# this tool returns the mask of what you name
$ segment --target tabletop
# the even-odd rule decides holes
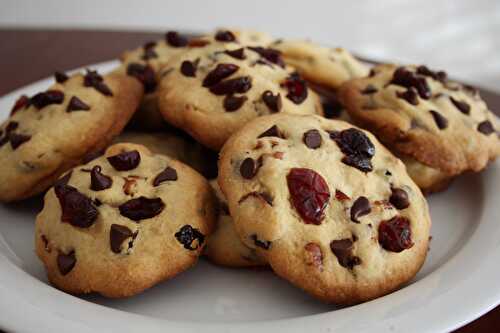
[[[76,30],[10,29],[0,29],[0,39],[2,43],[0,50],[0,96],[32,82],[52,75],[56,71],[64,71],[94,63],[115,59],[126,49],[137,47],[147,41],[160,38],[162,34],[146,32]],[[458,333],[473,333],[490,332],[495,328],[500,327],[500,306],[480,318],[456,331]],[[487,100],[494,95],[485,91],[482,96]]]

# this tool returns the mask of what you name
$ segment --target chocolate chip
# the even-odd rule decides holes
[[[258,171],[258,167],[254,160],[252,158],[248,157],[242,163],[240,167],[240,173],[244,179],[252,179]]]
[[[271,245],[271,241],[267,241],[261,240],[258,239],[257,235],[252,235],[251,238],[256,246],[261,248],[267,250],[269,249]]]
[[[432,110],[428,111],[430,112],[436,124],[439,129],[444,129],[448,127],[448,121],[446,118],[436,111]]]
[[[55,80],[57,83],[61,83],[61,84],[68,80],[69,78],[66,74],[62,72],[56,71],[54,74]]]
[[[131,170],[135,168],[139,165],[141,159],[138,150],[129,151],[123,152],[113,156],[107,157],[108,162],[118,171],[126,171]]]
[[[92,169],[90,175],[91,173],[91,187],[90,185],[91,190],[95,191],[99,191],[104,190],[111,187],[112,185],[112,178],[101,173],[101,167],[96,165]]]
[[[130,63],[127,67],[127,75],[134,77],[141,82],[144,87],[145,93],[150,93],[154,91],[157,85],[155,72],[151,66],[137,63]]]
[[[228,112],[233,112],[237,110],[242,107],[242,105],[246,102],[248,98],[245,96],[241,96],[227,95],[224,99],[223,103],[224,109]]]
[[[0,147],[1,147],[7,143],[10,139],[12,133],[10,133],[18,128],[18,122],[12,121],[10,121],[5,128],[5,133],[2,133],[4,132],[0,130]]]
[[[76,263],[75,251],[71,251],[69,254],[65,254],[61,252],[58,254],[57,259],[57,264],[59,271],[63,276],[68,274],[74,267]]]
[[[269,137],[275,137],[282,138],[282,137],[277,126],[278,125],[274,125],[268,129],[258,136],[258,138]]]
[[[188,38],[179,34],[178,32],[174,31],[168,31],[166,34],[166,40],[169,45],[175,47],[184,47],[184,46],[188,45]]]
[[[167,167],[162,171],[154,178],[153,182],[153,186],[159,186],[162,182],[169,181],[175,181],[179,178],[178,177],[176,170],[170,167]]]
[[[7,125],[5,129],[7,134],[8,133],[9,133],[17,129],[19,124],[18,122],[14,121],[10,121]]]
[[[73,226],[81,228],[87,228],[93,225],[98,216],[98,211],[93,205],[92,201],[88,197],[81,193],[75,188],[69,185],[63,184],[55,184],[54,189],[55,193],[59,201],[62,210],[61,219],[62,222],[69,223]]]
[[[407,192],[404,190],[400,188],[392,188],[392,193],[389,199],[389,202],[395,207],[400,210],[409,207],[410,204]]]
[[[209,72],[202,82],[202,87],[209,87],[213,86],[217,84],[237,71],[238,71],[239,67],[238,65],[227,63],[221,63],[216,66],[216,68]]]
[[[354,223],[359,223],[359,222],[358,218],[365,215],[369,214],[371,212],[371,208],[369,200],[365,197],[364,196],[360,196],[359,198],[355,200],[352,206],[350,211],[351,221],[356,222]]]
[[[165,205],[161,198],[147,198],[141,195],[141,197],[130,200],[122,204],[118,207],[121,215],[130,219],[138,223],[141,220],[152,218],[158,215],[162,212],[165,207]]]
[[[330,243],[330,247],[332,251],[337,258],[340,265],[347,268],[352,269],[355,265],[359,265],[361,262],[360,258],[352,255],[353,247],[353,241],[350,239],[341,239],[339,240],[335,240]]]
[[[10,143],[13,150],[17,149],[19,146],[28,141],[31,139],[31,136],[29,135],[20,134],[16,133],[10,133],[9,136]]]
[[[263,58],[270,62],[279,66],[283,68],[285,67],[285,64],[281,56],[281,52],[278,50],[270,48],[256,47],[249,47],[247,48],[257,53]]]
[[[280,85],[285,88],[286,88],[288,92],[286,97],[296,104],[301,104],[307,98],[308,94],[308,90],[306,82],[300,77],[298,73],[293,73]]]
[[[112,224],[110,230],[110,244],[111,250],[115,253],[120,253],[121,251],[121,246],[124,241],[128,238],[132,237],[133,233],[128,227],[117,224]]]
[[[406,100],[409,103],[413,105],[418,105],[419,103],[418,99],[417,94],[414,88],[409,88],[406,91],[402,92],[396,92],[396,96],[399,98]]]
[[[224,95],[238,93],[245,93],[252,88],[252,80],[248,75],[243,77],[239,77],[223,81],[215,85],[210,87],[211,92],[216,95]]]
[[[367,95],[376,93],[378,91],[377,88],[370,84],[369,83],[362,91],[361,89],[361,94]]]
[[[87,71],[84,77],[84,86],[87,87],[92,87],[101,93],[106,96],[113,96],[113,94],[109,87],[104,83],[104,80],[102,76],[97,73],[99,72],[95,71],[87,70]]]
[[[461,101],[457,100],[450,96],[450,100],[455,107],[461,112],[464,114],[469,115],[470,113],[470,105],[463,101]]]
[[[199,64],[199,58],[194,61],[191,61],[187,60],[183,61],[181,65],[180,70],[183,75],[187,77],[195,77],[198,64]]]
[[[236,59],[243,60],[247,57],[245,56],[244,52],[244,48],[238,48],[240,49],[231,50],[227,50],[223,52],[230,56]]]
[[[199,230],[189,225],[184,225],[175,235],[176,239],[183,245],[185,249],[190,250],[195,250],[201,247],[204,241],[205,237]]]
[[[54,187],[59,186],[67,185],[70,179],[72,174],[72,170],[68,172],[63,176],[55,181],[54,186]]]
[[[401,86],[406,87],[408,92],[412,88],[414,88],[420,97],[424,99],[429,99],[431,96],[431,90],[424,77],[418,76],[414,73],[408,70],[403,67],[400,67],[394,72],[392,80],[388,83]]]
[[[144,51],[143,56],[142,54],[141,59],[145,60],[145,61],[159,57],[158,56],[158,55],[152,47],[150,48],[145,48]]]
[[[328,102],[324,103],[322,103],[323,112],[325,117],[329,119],[333,119],[338,118],[342,115],[343,107],[341,103],[336,100],[329,100]]]
[[[491,122],[487,120],[484,121],[478,124],[477,130],[482,133],[486,135],[488,135],[495,132],[495,130]]]
[[[90,106],[85,103],[77,97],[75,96],[73,96],[70,100],[67,107],[66,112],[81,111],[86,111],[90,110]]]
[[[220,30],[222,31],[218,31],[215,35],[215,39],[218,41],[225,42],[232,42],[236,40],[236,38],[234,34],[231,31],[227,30]]]
[[[438,81],[442,82],[446,81],[447,77],[447,76],[446,72],[442,71],[433,71],[423,65],[419,66],[418,65],[416,72],[421,75],[428,76]]]
[[[30,101],[29,97],[25,95],[21,95],[17,100],[14,105],[12,109],[11,108],[10,116],[14,115],[14,114],[22,108],[24,107],[25,108],[29,106],[30,105]]]
[[[34,96],[30,99],[30,103],[39,109],[52,104],[62,104],[64,99],[64,94],[62,91],[56,90],[47,90],[49,91],[39,93]]]
[[[281,110],[282,106],[281,96],[278,92],[275,96],[270,90],[265,90],[262,95],[262,99],[266,105],[270,110],[273,113],[278,112]]]
[[[303,137],[303,141],[306,146],[311,149],[316,149],[320,147],[322,142],[322,139],[320,134],[318,130],[314,129],[313,129],[304,133]]]
[[[337,144],[340,149],[345,155],[342,159],[342,162],[348,165],[356,168],[364,172],[372,171],[373,168],[371,162],[372,157],[375,155],[375,148],[369,138],[360,130],[352,128],[338,132],[330,132],[330,136]]]
[[[157,43],[156,41],[148,41],[150,42],[146,42],[143,46],[143,48],[144,50],[149,49],[156,47]]]

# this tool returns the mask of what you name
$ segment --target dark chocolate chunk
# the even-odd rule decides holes
[[[404,190],[400,188],[392,188],[392,193],[389,199],[389,202],[395,207],[400,210],[409,207],[410,204],[407,192]]]
[[[61,84],[68,80],[69,78],[66,74],[62,72],[56,71],[54,74],[55,80],[57,83],[61,83]]]
[[[152,218],[158,215],[162,212],[165,207],[165,205],[161,198],[147,198],[141,195],[141,197],[130,200],[122,204],[118,207],[121,215],[130,219],[138,223],[141,220]]]
[[[101,167],[96,165],[92,169],[90,173],[91,177],[91,184],[90,188],[94,191],[99,191],[107,189],[111,187],[112,185],[112,178],[101,173]]]
[[[35,106],[36,108],[41,109],[46,106],[53,104],[62,104],[64,100],[64,94],[62,91],[56,90],[47,90],[49,91],[39,93],[30,98],[30,104]]]
[[[188,38],[182,35],[175,31],[168,31],[166,34],[166,40],[169,45],[173,47],[183,47],[187,46],[189,41]]]
[[[97,73],[99,72],[90,70],[87,69],[87,71],[84,77],[84,86],[87,87],[92,87],[95,89],[99,92],[106,96],[113,96],[113,94],[111,90],[104,82],[104,80],[102,76]]]
[[[134,77],[141,82],[144,88],[145,93],[150,93],[154,91],[157,85],[155,72],[151,66],[137,63],[130,63],[127,67],[127,75]]]
[[[450,100],[455,107],[461,112],[464,114],[469,115],[470,113],[470,105],[463,101],[461,101],[457,100],[450,96]]]
[[[204,241],[205,237],[199,230],[189,225],[184,225],[175,235],[176,239],[182,244],[185,249],[190,250],[196,250],[201,247]]]
[[[277,126],[275,125],[274,125],[268,129],[258,136],[258,138],[269,137],[275,137],[282,138],[282,137]]]
[[[477,130],[482,133],[486,135],[488,135],[495,132],[495,130],[491,122],[487,120],[484,121],[478,124]]]
[[[258,170],[258,166],[256,162],[252,158],[248,157],[241,164],[240,169],[240,173],[244,179],[251,179],[254,177]]]
[[[239,93],[243,94],[250,90],[252,86],[252,80],[248,75],[243,77],[239,77],[222,81],[210,87],[211,92],[216,95],[223,95]]]
[[[251,238],[256,246],[261,248],[267,250],[269,249],[271,245],[271,241],[259,240],[257,236],[258,235],[252,235]]]
[[[70,101],[67,107],[66,112],[81,111],[86,111],[90,110],[90,106],[85,103],[77,97],[75,96],[73,96],[70,100]]]
[[[118,171],[126,171],[131,170],[135,168],[139,165],[141,159],[138,150],[129,151],[123,152],[113,156],[107,157],[108,162]]]
[[[233,112],[237,110],[242,107],[245,102],[249,99],[245,96],[241,96],[227,95],[224,99],[223,103],[224,109],[228,112]]]
[[[369,84],[362,90],[361,89],[361,94],[366,95],[368,95],[376,93],[378,90],[373,85]]]
[[[278,92],[275,96],[270,90],[265,90],[262,95],[262,99],[266,105],[270,110],[273,113],[278,112],[281,110],[282,106],[281,96]]]
[[[369,200],[365,197],[364,196],[360,196],[359,198],[355,200],[352,206],[350,211],[351,221],[356,222],[354,223],[359,223],[359,222],[358,218],[365,215],[369,214],[371,212],[371,208]]]
[[[9,139],[11,146],[13,150],[17,149],[19,146],[28,141],[31,139],[31,136],[29,135],[20,134],[16,133],[10,133],[9,135]]]
[[[227,50],[223,52],[225,53],[232,57],[236,59],[243,60],[246,58],[244,52],[244,48],[238,48],[240,49],[231,50]]]
[[[396,92],[396,96],[399,98],[406,100],[409,103],[413,105],[418,105],[419,103],[417,94],[414,88],[408,88],[406,91],[402,92]]]
[[[180,70],[183,75],[187,77],[195,77],[198,64],[199,64],[199,58],[194,61],[191,61],[187,60],[183,61],[181,65]]]
[[[270,48],[256,47],[249,47],[247,48],[257,53],[263,58],[266,60],[283,68],[285,67],[285,64],[281,56],[281,52],[278,50]]]
[[[424,99],[429,99],[432,94],[429,86],[425,78],[421,76],[419,76],[403,67],[400,67],[394,72],[392,80],[388,84],[392,84],[406,87],[409,92],[410,88],[414,88],[420,97]]]
[[[321,146],[322,140],[321,136],[318,130],[314,129],[313,129],[304,133],[303,137],[303,141],[304,143],[308,148],[315,149],[319,148]]]
[[[235,35],[230,31],[228,30],[220,30],[222,31],[218,31],[215,35],[215,39],[218,41],[225,42],[234,42],[236,39]]]
[[[57,257],[57,264],[59,271],[63,276],[68,274],[74,267],[76,263],[76,258],[75,253],[76,252],[72,251],[70,253],[66,254],[60,252]]]
[[[237,71],[238,71],[239,67],[238,65],[227,63],[221,63],[216,66],[216,68],[209,72],[202,82],[202,87],[209,87],[213,86],[217,84]]]
[[[66,184],[56,183],[54,190],[60,204],[62,212],[61,219],[62,222],[69,223],[73,226],[81,228],[87,228],[93,225],[98,216],[98,211],[94,206],[90,198],[81,193],[75,188]]]
[[[339,132],[330,132],[330,136],[337,144],[340,149],[345,155],[342,160],[343,163],[356,168],[364,172],[372,171],[371,159],[375,154],[375,148],[369,138],[360,130],[354,128],[350,128]]]
[[[444,129],[448,127],[448,121],[446,118],[436,111],[432,110],[428,111],[430,112],[436,124],[439,129]]]
[[[158,186],[162,183],[166,181],[175,181],[179,178],[178,177],[176,170],[171,167],[167,167],[155,177],[153,181],[153,186]]]
[[[122,225],[116,224],[112,224],[110,230],[110,246],[111,250],[115,253],[120,253],[121,251],[121,246],[124,241],[128,238],[132,237],[133,236],[133,232],[127,227]]]
[[[360,258],[352,255],[353,247],[353,241],[347,238],[345,239],[335,240],[330,243],[330,247],[332,251],[337,258],[340,265],[347,268],[352,269],[355,265],[359,265],[361,262]]]

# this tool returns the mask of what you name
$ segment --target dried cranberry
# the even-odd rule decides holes
[[[275,113],[280,111],[282,107],[281,95],[278,92],[275,96],[270,90],[265,90],[262,95],[262,99],[271,112]]]
[[[271,241],[267,241],[258,239],[257,235],[252,235],[251,238],[256,246],[261,248],[267,250],[269,249],[271,245]]]
[[[285,67],[285,64],[281,56],[281,52],[278,50],[270,48],[256,47],[249,47],[247,48],[257,53],[263,58],[270,62],[279,66],[283,68]]]
[[[428,111],[430,112],[436,124],[439,129],[444,129],[448,127],[448,121],[446,118],[436,111],[432,110]]]
[[[352,269],[355,265],[359,265],[361,262],[360,258],[352,255],[353,247],[353,241],[350,239],[341,239],[339,240],[335,240],[330,243],[330,247],[332,251],[337,258],[340,265],[347,268]]]
[[[175,47],[183,47],[187,46],[189,41],[188,38],[182,35],[175,31],[168,31],[166,34],[166,40],[169,45]]]
[[[90,110],[90,106],[85,103],[77,97],[75,96],[73,96],[70,100],[67,107],[66,112],[81,111],[86,111]]]
[[[153,186],[155,187],[166,181],[175,181],[179,178],[175,169],[170,167],[167,167],[155,177],[153,181]]]
[[[49,91],[39,93],[34,96],[30,99],[30,103],[36,107],[36,108],[40,109],[48,105],[55,104],[62,104],[64,100],[64,94],[62,91],[56,90],[47,90]]]
[[[227,30],[220,30],[222,31],[218,31],[215,35],[215,39],[218,41],[225,42],[232,42],[236,40],[236,38],[234,34],[231,31]]]
[[[322,139],[320,134],[318,130],[314,129],[313,129],[304,133],[303,137],[303,141],[306,146],[311,149],[316,149],[320,147],[322,142]]]
[[[184,225],[175,235],[176,239],[183,245],[185,249],[190,250],[195,250],[201,247],[204,241],[205,237],[199,230],[189,225]]]
[[[368,84],[362,91],[361,89],[361,94],[366,95],[368,95],[376,93],[378,91],[377,88],[372,85]]]
[[[458,110],[464,114],[469,115],[470,113],[470,105],[467,103],[466,102],[457,100],[450,96],[450,100],[452,103]]]
[[[350,200],[350,197],[348,196],[343,192],[339,190],[336,190],[335,195],[335,197],[337,200],[342,202],[343,201]]]
[[[314,243],[307,243],[304,248],[309,255],[306,259],[306,264],[308,265],[312,265],[322,270],[323,262],[323,255],[321,249],[321,248],[318,244]]]
[[[106,96],[113,96],[113,94],[111,90],[104,82],[104,80],[102,76],[97,73],[99,72],[95,71],[87,70],[87,72],[84,77],[84,86],[87,87],[92,87],[101,93]]]
[[[324,212],[328,204],[330,197],[330,192],[327,184],[321,175],[310,169],[300,168],[292,168],[287,176],[287,182],[289,191],[290,191],[292,203],[295,208],[306,224],[311,224],[320,225],[325,216]]]
[[[419,103],[417,94],[414,88],[408,88],[406,91],[402,92],[396,92],[396,96],[399,98],[406,100],[409,103],[413,105],[418,105]]]
[[[93,225],[98,216],[98,210],[94,207],[90,198],[81,193],[75,188],[69,185],[63,184],[55,184],[54,190],[60,204],[62,212],[61,218],[62,222],[70,223],[73,226],[81,228],[87,228]]]
[[[144,65],[137,63],[130,63],[127,67],[127,75],[133,76],[137,79],[142,83],[144,87],[144,91],[147,93],[153,92],[155,89],[157,84],[154,71],[152,67],[148,65]]]
[[[227,50],[223,52],[230,56],[236,59],[243,60],[246,58],[244,52],[244,48],[238,48],[240,49],[231,50]]]
[[[198,64],[200,59],[199,58],[194,61],[184,60],[181,64],[180,70],[183,75],[187,77],[195,77]]]
[[[137,222],[141,220],[146,219],[152,218],[158,215],[162,212],[165,207],[165,205],[161,198],[152,198],[152,199],[142,196],[138,198],[132,199],[122,204],[118,207],[121,215],[130,219]]]
[[[243,77],[239,77],[223,81],[215,85],[210,87],[211,92],[216,95],[224,95],[238,93],[245,93],[252,88],[252,80],[248,75]]]
[[[495,132],[495,130],[491,122],[487,120],[484,121],[478,124],[477,130],[482,133],[486,135],[488,135]]]
[[[30,101],[29,97],[25,95],[21,95],[16,101],[12,109],[10,114],[11,116],[13,115],[22,108],[25,107],[29,106],[30,102]]]
[[[308,94],[308,90],[306,82],[300,77],[298,73],[293,73],[280,85],[286,88],[288,92],[286,97],[296,104],[301,104],[307,98]]]
[[[133,233],[128,227],[121,225],[116,224],[112,224],[110,230],[110,246],[111,250],[115,253],[120,253],[121,251],[121,246],[124,241],[128,238],[132,237]]]
[[[433,71],[423,65],[419,66],[418,65],[416,72],[421,75],[428,76],[438,81],[442,82],[446,81],[447,77],[447,76],[446,72],[442,71]]]
[[[202,82],[202,87],[210,87],[220,82],[234,73],[239,69],[239,66],[233,64],[227,63],[221,63],[216,66],[216,68],[209,72]]]
[[[408,89],[413,88],[417,91],[419,96],[424,99],[429,99],[431,96],[431,90],[424,77],[418,76],[414,73],[408,70],[403,67],[400,67],[394,72],[392,80],[388,83],[392,84],[402,86]]]
[[[375,148],[369,138],[360,130],[354,128],[350,128],[339,132],[330,132],[330,136],[337,144],[340,149],[345,155],[342,159],[342,162],[350,166],[352,166],[364,172],[372,171],[373,168],[371,163],[371,159],[375,154]]]
[[[224,109],[228,112],[233,112],[241,108],[248,98],[245,96],[241,96],[227,95],[224,99],[223,103]]]
[[[91,187],[90,185],[91,190],[95,191],[99,191],[104,190],[111,187],[112,185],[112,178],[101,173],[101,167],[99,166],[94,166],[91,171]]]
[[[281,136],[278,126],[277,128],[277,125],[274,125],[259,135],[258,138],[269,137],[275,137],[282,138],[282,134]]]
[[[404,190],[400,188],[391,188],[392,192],[389,201],[393,206],[400,210],[409,207],[410,204],[407,192]]]
[[[408,219],[400,216],[396,216],[389,220],[383,221],[380,224],[378,228],[378,240],[381,246],[385,249],[389,251],[396,252],[400,252],[413,246],[413,243],[411,239],[411,234],[410,223]]]
[[[55,80],[57,83],[61,83],[61,84],[68,80],[69,78],[66,74],[62,72],[56,71],[54,74]]]
[[[28,141],[31,139],[31,136],[29,135],[20,134],[16,133],[10,133],[9,135],[9,139],[11,146],[13,150],[17,149],[19,146]]]
[[[58,254],[57,259],[57,264],[59,271],[63,276],[68,274],[74,267],[76,263],[76,258],[75,253],[76,252],[72,251],[70,253],[66,254],[62,253],[62,252]]]
[[[371,208],[369,200],[365,197],[364,196],[360,196],[359,198],[355,200],[351,208],[350,213],[351,221],[356,222],[354,223],[359,223],[359,222],[358,218],[365,215],[369,214],[371,212]]]
[[[107,157],[108,162],[118,171],[126,171],[131,170],[135,168],[139,165],[141,159],[138,150],[129,151],[123,152],[113,156]]]

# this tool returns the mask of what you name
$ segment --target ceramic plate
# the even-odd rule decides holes
[[[262,332],[273,331],[302,332],[306,331],[325,332],[425,332],[450,331],[478,317],[500,303],[500,190],[500,169],[498,161],[482,173],[466,175],[454,182],[446,192],[432,195],[429,200],[433,223],[430,250],[426,263],[417,276],[405,287],[387,296],[356,306],[339,308],[321,303],[265,270],[230,269],[214,266],[203,259],[192,269],[137,296],[128,299],[110,300],[96,295],[77,297],[66,294],[49,285],[42,265],[35,255],[33,241],[35,216],[42,206],[42,196],[19,203],[0,205],[0,327],[6,331],[39,332],[67,331],[76,332],[114,331],[122,333],[131,332]],[[20,89],[0,99],[0,118],[6,118],[16,98],[21,94],[31,95],[47,88],[53,79],[48,78]],[[115,63],[110,62],[87,66],[104,71],[112,68]]]

